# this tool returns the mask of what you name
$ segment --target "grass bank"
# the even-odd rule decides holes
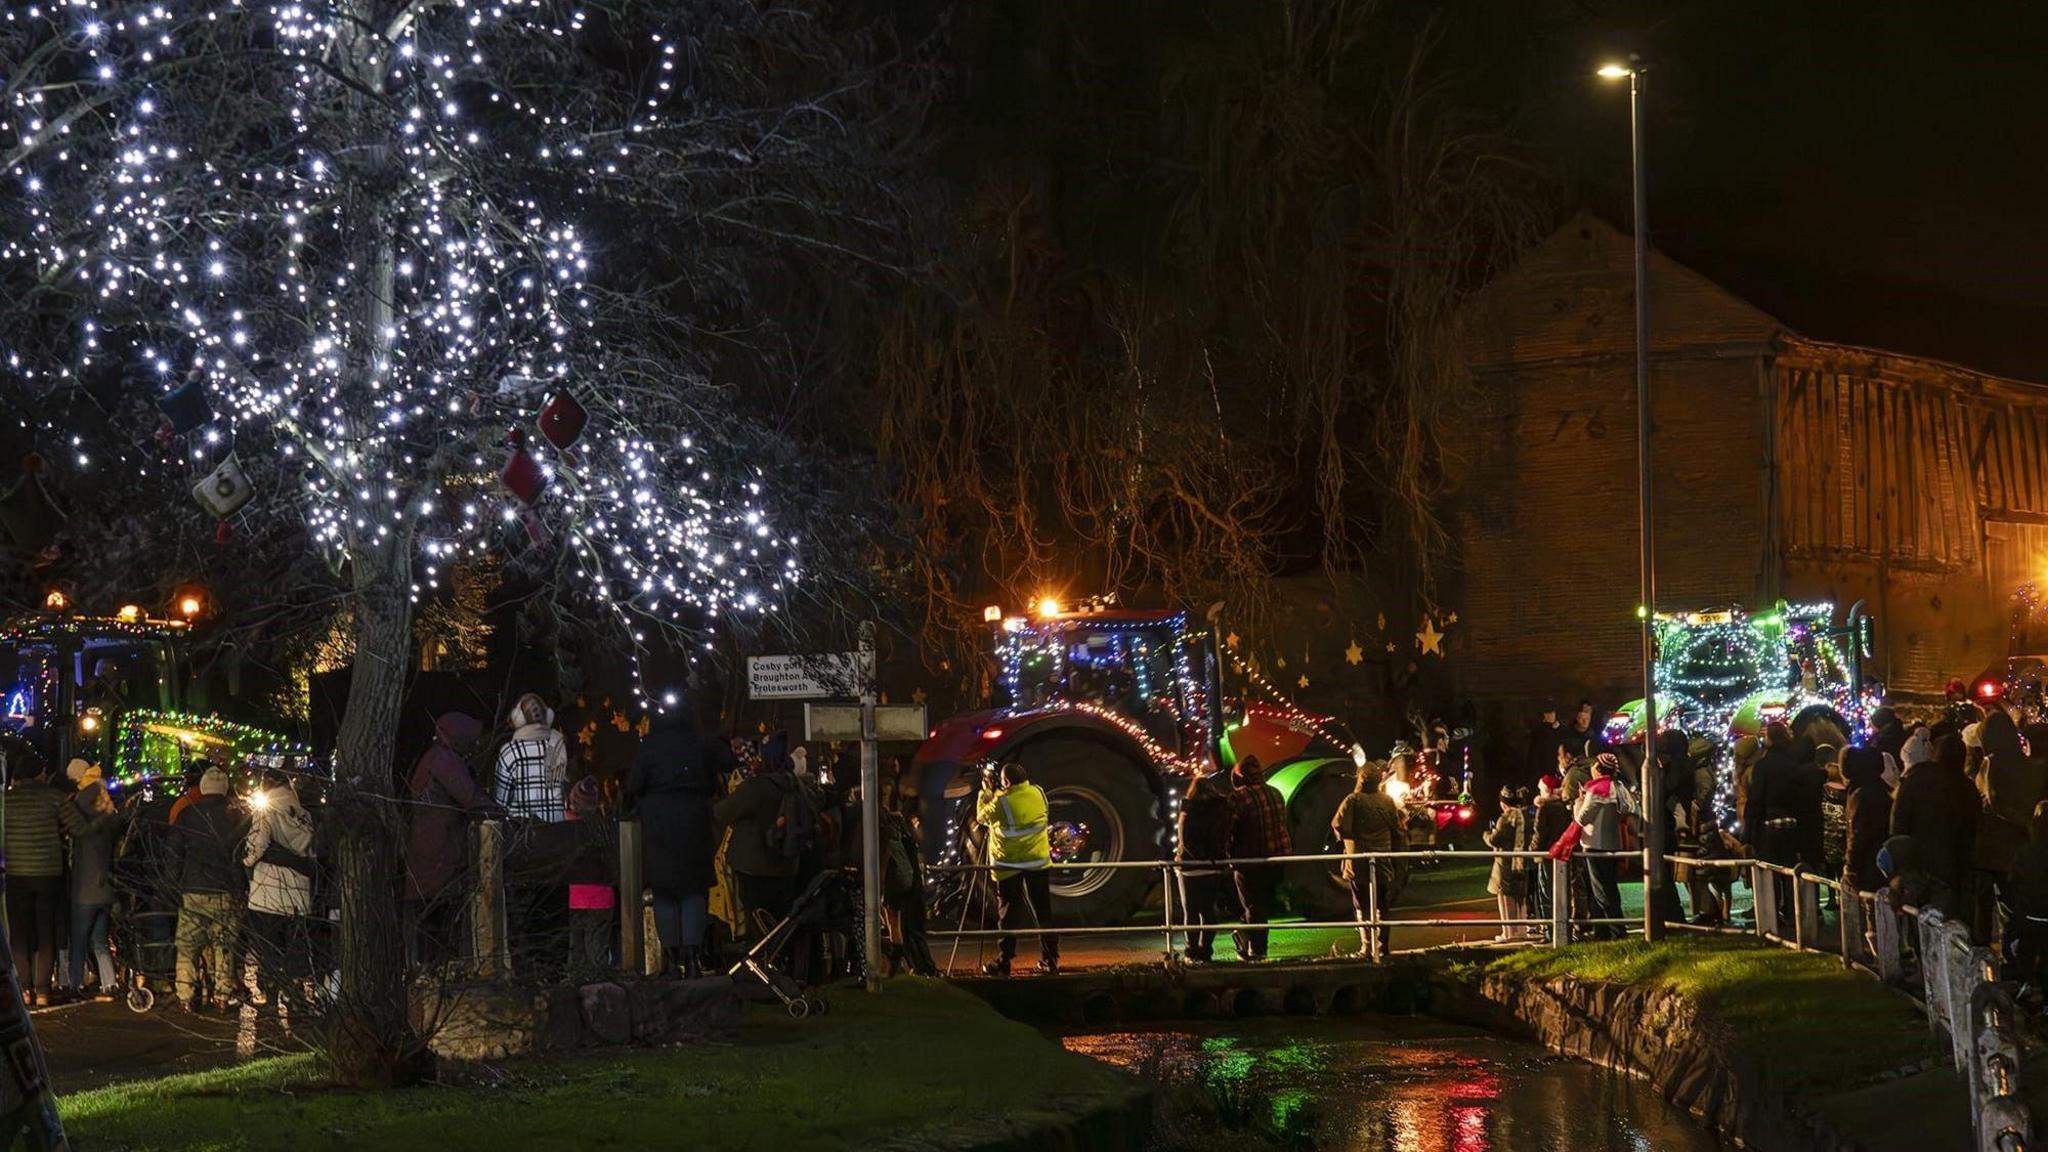
[[[1006,1020],[972,996],[939,982],[907,978],[890,982],[881,994],[837,993],[830,1015],[805,1021],[757,1010],[735,1044],[605,1053],[577,1059],[514,1061],[459,1081],[377,1094],[327,1088],[312,1056],[271,1059],[227,1069],[125,1084],[68,1096],[59,1104],[75,1148],[89,1150],[258,1152],[385,1147],[455,1152],[504,1152],[508,1147],[751,1150],[948,1148],[993,1145],[1132,1096],[1135,1080],[1085,1057],[1068,1053],[1029,1027]]]
[[[1857,1084],[1936,1055],[1937,1048],[1918,1009],[1903,996],[1866,975],[1845,970],[1837,959],[1758,945],[1746,940],[1687,936],[1652,944],[1636,941],[1578,945],[1562,949],[1528,949],[1486,963],[1485,973],[1532,979],[1563,978],[1637,986],[1656,986],[1682,994],[1699,1009],[1703,1024],[1714,1031],[1717,1045],[1746,1065],[1759,1069],[1774,1090],[1808,1094]]]

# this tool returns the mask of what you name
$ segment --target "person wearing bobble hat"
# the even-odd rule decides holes
[[[212,1005],[218,1010],[226,1010],[228,993],[238,978],[236,940],[241,920],[239,892],[244,878],[239,856],[247,825],[229,801],[229,777],[220,768],[210,767],[201,776],[196,796],[172,824],[167,850],[169,874],[181,896],[175,939],[175,987],[179,1005],[190,1012],[200,1007],[197,969],[203,961],[212,991]]]

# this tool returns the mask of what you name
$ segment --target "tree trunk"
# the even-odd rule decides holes
[[[412,1024],[403,961],[403,932],[399,898],[399,848],[404,822],[394,800],[396,730],[411,667],[409,575],[410,540],[393,538],[374,549],[354,549],[355,594],[353,600],[355,648],[348,700],[337,739],[333,819],[340,820],[338,874],[341,914],[338,953],[341,988],[326,1049],[336,1081],[355,1087],[388,1087],[417,1078],[427,1064],[426,1045]]]

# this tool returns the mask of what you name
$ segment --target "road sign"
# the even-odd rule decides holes
[[[749,696],[753,700],[858,697],[872,683],[875,665],[872,651],[860,654],[848,653],[805,654],[747,657]]]
[[[806,704],[804,708],[805,741],[831,740],[854,741],[868,738],[862,727],[862,705]],[[921,704],[906,705],[874,705],[875,727],[873,738],[880,741],[923,742],[929,735],[926,706]]]

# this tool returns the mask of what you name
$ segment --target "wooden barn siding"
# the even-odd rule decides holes
[[[1958,495],[1972,490],[1965,469],[1971,455],[1964,432],[1971,422],[1952,391],[1938,384],[1877,379],[1794,362],[1778,365],[1776,390],[1778,493],[1781,537],[1788,559],[1862,559],[1933,570],[1952,570],[1973,565],[1977,551],[1977,509]]]
[[[1882,670],[1898,692],[1936,693],[1949,675],[1973,675],[2003,654],[2007,589],[1994,588],[1984,566],[1986,520],[2048,521],[2048,391],[1980,376],[1951,366],[1855,350],[1803,348],[1796,343],[1776,364],[1778,531],[1783,542],[1788,593],[1868,601],[1878,615]]]
[[[1611,359],[1589,363],[1527,367],[1484,379],[1484,402],[1469,423],[1473,449],[1460,464],[1457,527],[1460,564],[1461,688],[1472,696],[1498,699],[1574,698],[1585,691],[1606,707],[1640,694],[1630,688],[1639,674],[1639,640],[1633,614],[1638,599],[1635,401],[1631,361]],[[1654,372],[1659,602],[1670,606],[1745,602],[1756,596],[1762,567],[1764,458],[1758,360],[1749,358],[1663,361]]]

